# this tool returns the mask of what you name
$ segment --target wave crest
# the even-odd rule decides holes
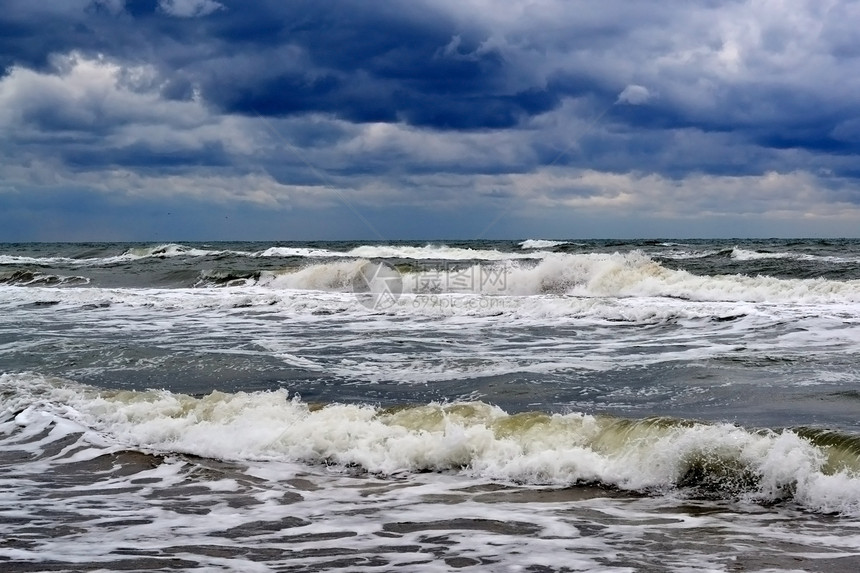
[[[403,292],[414,295],[455,293],[516,296],[547,295],[593,297],[662,297],[704,302],[793,302],[804,303],[860,301],[860,281],[835,281],[823,279],[781,279],[764,276],[726,275],[704,276],[667,268],[639,251],[620,254],[578,254],[550,253],[538,260],[513,260],[441,264],[413,264],[400,267]],[[259,284],[267,287],[348,292],[356,277],[368,260],[361,258],[308,265],[300,269],[261,274]]]
[[[223,393],[217,392],[199,398],[165,391],[98,391],[88,387],[20,375],[0,375],[0,390],[6,403],[5,419],[11,415],[18,426],[42,423],[48,415],[70,432],[96,431],[91,441],[109,445],[188,454],[227,460],[277,460],[335,464],[385,476],[424,471],[455,472],[474,477],[530,484],[572,485],[590,483],[655,494],[677,491],[696,497],[738,498],[767,503],[789,499],[811,510],[860,514],[860,448],[850,440],[832,440],[825,447],[798,431],[752,431],[729,424],[711,424],[664,418],[632,420],[578,413],[558,414],[531,412],[511,414],[483,402],[436,403],[387,409],[363,404],[310,405],[284,391]]]
[[[526,239],[519,244],[522,249],[546,249],[569,244],[567,241],[548,240],[536,239]]]

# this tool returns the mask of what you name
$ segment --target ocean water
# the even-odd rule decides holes
[[[860,567],[860,240],[660,241],[526,241],[348,243],[0,244],[0,571],[217,571],[857,571]]]

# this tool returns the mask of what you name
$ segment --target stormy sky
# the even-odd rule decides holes
[[[860,3],[854,0],[565,1],[557,0],[310,1],[296,0],[4,0],[0,18],[0,229],[1,241],[55,240],[394,239],[860,236]]]

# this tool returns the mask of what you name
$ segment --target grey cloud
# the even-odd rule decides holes
[[[833,214],[833,204],[855,205],[860,108],[860,41],[849,26],[860,14],[854,2],[813,3],[794,1],[783,11],[745,0],[702,3],[516,1],[492,3],[446,0],[412,3],[343,1],[85,0],[45,3],[10,0],[0,18],[0,126],[0,155],[7,161],[6,185],[33,188],[40,174],[26,173],[26,165],[52,165],[57,186],[119,168],[149,178],[161,176],[198,198],[206,177],[219,177],[218,197],[230,197],[229,182],[262,173],[262,195],[234,192],[238,202],[254,197],[277,206],[283,193],[301,186],[305,205],[331,203],[321,188],[336,188],[376,208],[385,201],[419,210],[430,204],[478,208],[506,196],[541,205],[579,196],[576,209],[628,208],[635,201],[619,201],[620,178],[651,185],[671,203],[676,185],[759,184],[769,173],[806,175],[779,180],[782,192],[792,194],[792,185],[821,186],[821,193],[807,193],[817,203],[802,207],[799,194],[791,209]],[[534,178],[548,167],[566,170],[570,182],[542,192]],[[765,201],[718,205],[719,192],[712,203],[696,203],[704,209],[728,213],[767,209]],[[585,186],[580,179],[593,170],[605,174]],[[637,187],[623,183],[623,194],[636,195]]]

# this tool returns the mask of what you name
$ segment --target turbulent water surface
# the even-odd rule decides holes
[[[240,571],[701,571],[857,571],[860,566],[860,240],[689,241],[528,241],[415,243],[0,244],[0,571],[186,570]]]

